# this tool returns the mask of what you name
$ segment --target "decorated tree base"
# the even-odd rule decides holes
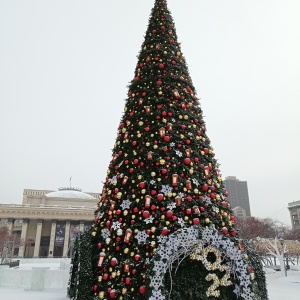
[[[211,142],[207,135],[203,114],[178,41],[174,23],[165,0],[156,0],[150,19],[144,42],[139,56],[134,78],[130,84],[125,106],[104,185],[91,230],[93,253],[91,260],[97,261],[93,266],[94,281],[89,290],[95,299],[103,299],[134,300],[139,299],[162,300],[175,298],[196,297],[203,299],[212,299],[267,300],[264,277],[256,275],[263,272],[255,255],[250,259],[247,251],[238,238],[233,216]],[[259,292],[258,285],[264,292]],[[171,279],[166,276],[171,273]]]

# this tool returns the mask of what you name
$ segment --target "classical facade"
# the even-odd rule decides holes
[[[99,198],[99,194],[93,193],[85,193],[76,188],[61,188],[57,191],[41,190],[35,190],[25,189],[23,193],[23,199],[22,204],[0,204],[0,226],[7,226],[10,232],[15,236],[19,237],[20,242],[18,246],[14,248],[13,255],[20,258],[43,257],[64,257],[69,256],[72,248],[72,244],[78,231],[83,231],[89,228],[94,215],[94,212]]]
[[[295,201],[290,203],[288,203],[288,207],[290,214],[292,226],[293,229],[300,229],[300,199],[299,201]]]

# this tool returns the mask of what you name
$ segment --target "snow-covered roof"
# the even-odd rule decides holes
[[[47,193],[45,196],[48,198],[55,198],[74,199],[81,199],[90,200],[96,200],[96,198],[92,196],[81,191],[81,189],[75,188],[59,188],[59,190],[54,192]]]

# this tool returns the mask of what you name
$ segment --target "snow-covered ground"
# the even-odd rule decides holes
[[[268,270],[267,277],[269,296],[269,300],[300,300],[300,271],[289,270],[286,277],[280,277],[280,272]],[[54,289],[41,291],[33,291],[25,290],[21,288],[8,287],[0,286],[0,299],[7,300],[13,300],[17,299],[28,300],[66,300],[66,290],[59,289],[57,290]]]

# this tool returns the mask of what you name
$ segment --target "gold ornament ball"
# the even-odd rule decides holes
[[[104,296],[105,294],[102,290],[99,294],[99,298],[102,299],[104,299]]]
[[[151,176],[154,177],[156,176],[156,173],[155,172],[151,172]]]
[[[210,219],[208,218],[206,218],[205,221],[206,224],[209,224],[210,223]]]
[[[125,247],[124,252],[126,255],[129,251],[129,249],[127,248],[126,249]]]
[[[156,149],[158,148],[158,145],[154,145],[153,148]]]

